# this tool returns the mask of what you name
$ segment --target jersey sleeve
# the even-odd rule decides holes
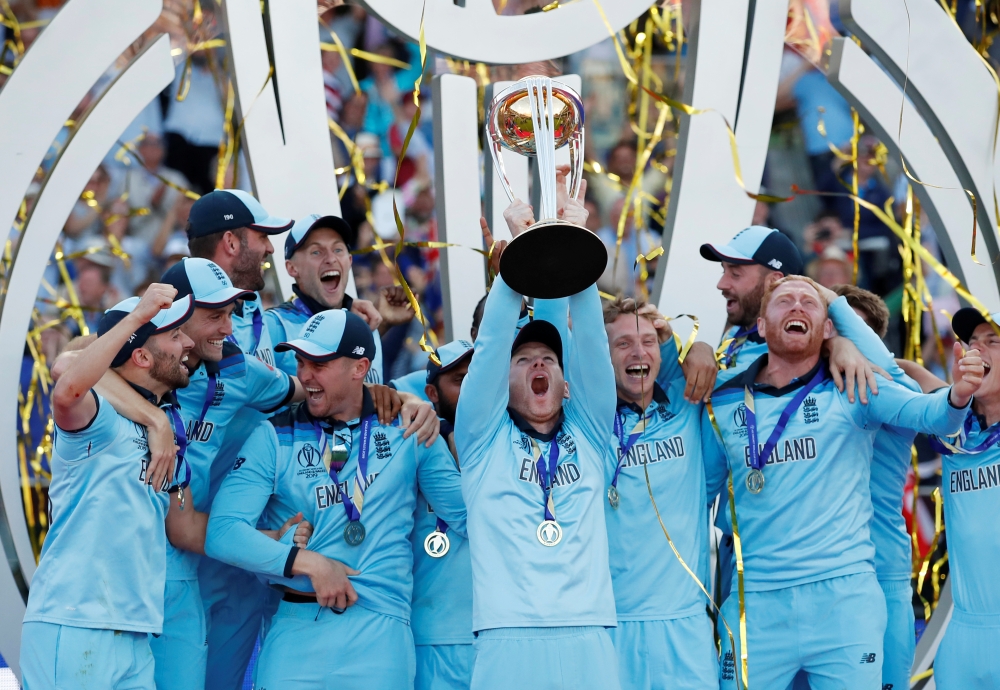
[[[497,277],[489,294],[469,370],[464,380],[456,412],[455,441],[464,466],[472,466],[484,458],[504,418],[509,399],[510,352],[521,307],[521,296],[506,285],[501,277]]]
[[[679,354],[676,339],[672,337],[660,345],[661,363],[659,373],[656,380],[659,385],[665,390],[669,389],[675,381],[683,378],[683,372],[680,364],[678,360]]]
[[[864,411],[868,419],[881,423],[900,427],[927,434],[944,435],[955,433],[961,426],[968,412],[969,406],[959,408],[952,405],[949,399],[951,388],[944,388],[928,395],[911,391],[899,384],[883,380],[879,382],[879,394],[869,396],[869,402]],[[855,405],[860,405],[859,400]]]
[[[838,333],[853,342],[865,358],[885,370],[895,379],[904,374],[902,369],[897,365],[893,356],[881,339],[850,306],[845,297],[841,296],[830,305],[828,313]]]
[[[556,327],[559,332],[563,345],[564,354],[569,351],[572,334],[569,328],[568,315],[569,301],[567,297],[557,299],[536,299],[534,303],[534,319],[547,321]]]
[[[724,489],[729,472],[728,462],[724,447],[719,435],[716,431],[709,415],[709,410],[707,405],[703,411],[701,422],[702,454],[705,472],[706,486],[706,496],[709,502],[713,501]]]
[[[376,328],[372,333],[375,349],[375,354],[365,378],[365,383],[376,384],[381,384],[383,381],[383,363],[382,346],[379,333]]]
[[[613,427],[617,400],[615,380],[608,341],[605,333],[601,304],[597,286],[593,285],[568,299],[574,329],[579,337],[573,338],[568,351],[566,379],[570,386],[570,398],[567,404],[567,412],[576,417],[586,430],[596,447],[602,448],[607,446],[607,439]]]
[[[238,455],[232,469],[224,481],[213,503],[207,529],[205,548],[206,554],[215,559],[252,572],[267,574],[277,577],[291,577],[291,564],[297,549],[274,540],[258,531],[256,526],[274,490],[276,473],[277,438],[271,423],[264,420],[253,430]]]
[[[246,364],[247,388],[246,404],[253,409],[266,413],[270,413],[286,405],[292,399],[295,389],[293,379],[282,370],[270,367],[254,357],[245,357]]]
[[[285,326],[276,309],[267,309],[263,314],[263,319],[273,347],[287,340],[287,334]],[[276,367],[289,375],[295,375],[297,371],[297,364],[294,351],[276,352],[274,354]]]
[[[57,428],[56,441],[61,457],[69,462],[82,461],[94,456],[114,443],[119,433],[120,423],[124,418],[119,415],[108,401],[91,389],[90,394],[94,396],[97,407],[95,415],[88,425],[75,431],[68,431]]]
[[[420,491],[434,508],[435,513],[453,530],[461,536],[466,538],[466,508],[462,494],[460,473],[444,439],[440,436],[431,447],[427,448],[422,444],[415,442],[417,457],[417,478]]]

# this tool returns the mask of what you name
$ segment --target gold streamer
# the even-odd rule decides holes
[[[851,140],[851,147],[852,151],[851,160],[853,171],[851,189],[854,200],[854,210],[852,244],[853,258],[852,285],[857,285],[859,266],[859,250],[858,246],[860,217],[860,206],[857,200],[859,195],[858,182],[858,146],[860,135],[860,127],[859,116],[856,110],[852,107],[853,134]]]

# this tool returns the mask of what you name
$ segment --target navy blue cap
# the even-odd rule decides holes
[[[357,359],[366,358],[371,362],[375,356],[375,346],[372,334],[364,320],[355,314],[343,309],[321,311],[307,321],[299,338],[277,344],[274,349],[277,353],[292,350],[304,358],[317,362],[323,362],[342,357],[347,357]]]
[[[523,326],[517,334],[511,349],[511,356],[522,346],[529,343],[538,343],[549,347],[556,355],[560,368],[563,368],[563,348],[560,334],[557,328],[548,321],[535,319]]]
[[[778,230],[761,226],[751,226],[740,231],[727,245],[701,244],[700,251],[702,257],[711,261],[748,265],[758,264],[787,275],[801,275],[803,271],[803,262],[800,254],[794,243]]]
[[[177,328],[190,318],[194,310],[194,302],[192,297],[188,295],[175,300],[170,307],[161,310],[149,321],[136,330],[120,350],[112,362],[112,367],[119,367],[128,361],[134,351],[144,346],[149,337]],[[140,301],[140,297],[132,297],[119,303],[105,312],[100,321],[98,329],[98,337],[102,336],[111,330],[136,308]]]
[[[977,309],[970,307],[965,307],[958,310],[952,318],[952,327],[954,332],[962,342],[968,344],[976,328],[987,321]],[[990,316],[994,323],[1000,323],[1000,313],[995,313]]]
[[[243,227],[247,227],[270,235],[279,234],[289,229],[294,224],[291,219],[271,216],[253,196],[241,190],[216,190],[199,198],[192,206],[189,213],[188,238],[192,239]]]
[[[426,370],[426,382],[430,384],[441,374],[453,369],[459,364],[472,356],[474,349],[473,343],[467,340],[459,339],[440,346],[435,353],[441,364],[436,364],[432,358],[428,359]]]
[[[321,216],[317,214],[312,214],[295,222],[285,241],[285,260],[291,259],[294,254],[306,241],[312,230],[319,228],[325,228],[333,230],[339,234],[349,249],[353,249],[357,239],[357,232],[342,218],[333,215]]]
[[[185,258],[178,262],[164,273],[160,282],[172,285],[178,292],[178,297],[192,295],[196,307],[211,308],[220,308],[238,300],[254,300],[258,297],[255,292],[234,287],[225,272],[214,262],[201,258]]]

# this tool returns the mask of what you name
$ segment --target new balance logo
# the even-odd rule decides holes
[[[780,270],[782,266],[782,262],[776,259],[772,259],[768,261],[768,265],[772,266],[775,270]]]
[[[875,663],[877,654],[873,653],[863,653],[861,659],[860,664],[868,664]]]
[[[362,346],[355,346],[352,352],[356,355],[364,355],[365,353],[365,348]]]

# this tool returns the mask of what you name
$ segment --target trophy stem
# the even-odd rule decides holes
[[[540,220],[555,218],[557,213],[557,198],[555,174],[555,148],[553,99],[551,79],[543,77],[529,77],[528,92],[535,138],[540,187],[540,207],[538,215]]]

